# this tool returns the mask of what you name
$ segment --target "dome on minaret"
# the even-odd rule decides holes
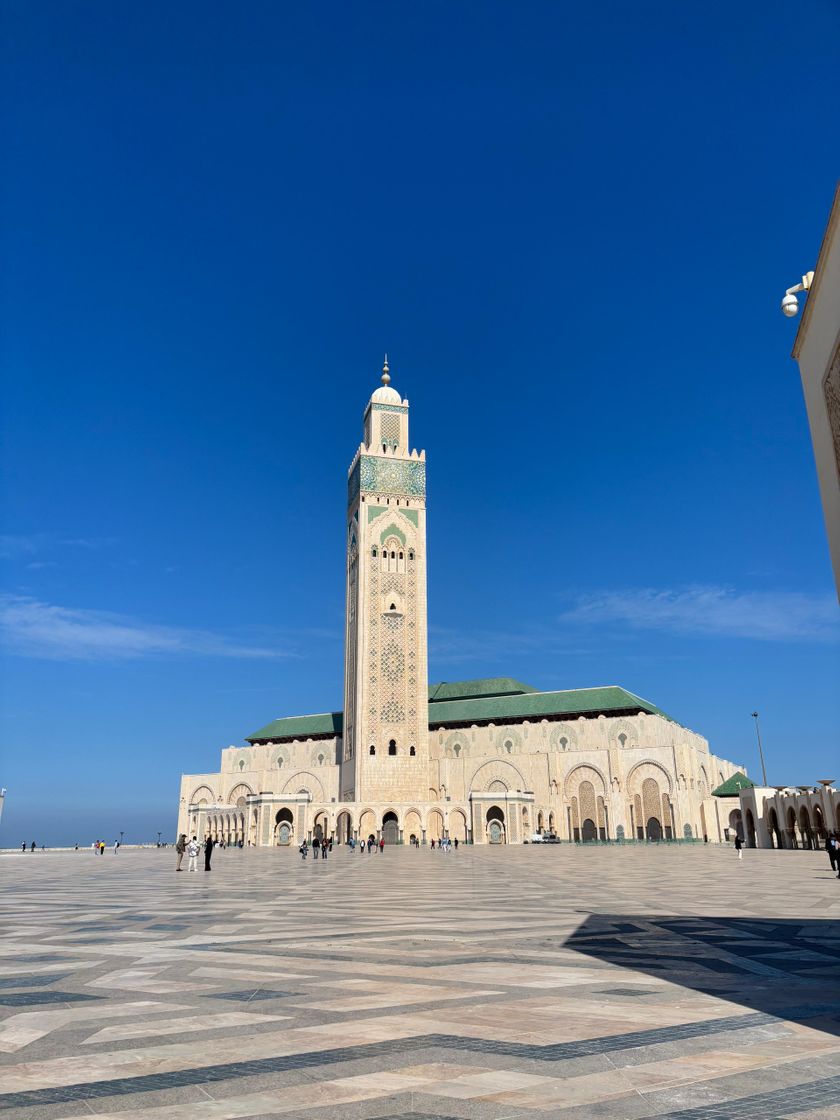
[[[399,392],[390,386],[390,378],[389,367],[386,353],[383,367],[382,376],[382,386],[374,391],[371,398],[372,402],[380,403],[401,404],[402,402]]]

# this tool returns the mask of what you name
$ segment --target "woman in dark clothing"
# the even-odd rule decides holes
[[[208,836],[205,841],[204,846],[204,860],[205,862],[204,871],[211,871],[211,858],[214,845],[214,842],[212,838]]]

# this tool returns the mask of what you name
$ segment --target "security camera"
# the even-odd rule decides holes
[[[781,310],[786,317],[795,317],[799,308],[798,301],[794,293],[803,291],[808,292],[813,281],[814,273],[810,271],[803,276],[800,283],[787,289],[781,303]]]
[[[798,300],[794,294],[786,294],[781,302],[781,310],[786,317],[793,317],[797,315],[799,308]]]

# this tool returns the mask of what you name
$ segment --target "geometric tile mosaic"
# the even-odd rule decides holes
[[[9,919],[0,932],[0,1113],[12,1120],[55,1120],[94,1113],[106,1120],[242,1120],[282,1116],[290,1120],[522,1120],[525,1116],[583,1120],[655,1117],[699,1120],[840,1118],[840,892],[823,852],[746,851],[739,862],[731,850],[709,846],[558,847],[554,849],[463,847],[446,857],[427,849],[394,848],[363,862],[338,849],[329,861],[304,864],[290,850],[217,851],[211,875],[175,875],[173,851],[123,852],[118,857],[49,853],[2,857]]]

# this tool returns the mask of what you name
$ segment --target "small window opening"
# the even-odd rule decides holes
[[[375,745],[371,744],[369,750],[369,754],[373,757],[376,753]]]
[[[621,733],[618,737],[618,739],[622,747],[626,746],[627,739],[627,735],[625,733]]]
[[[454,744],[453,751],[456,758],[459,757],[461,750],[461,744]]]
[[[409,554],[409,560],[414,560],[415,556],[414,551],[410,549]]]
[[[390,605],[390,611],[396,611],[396,604],[392,602]]]
[[[399,559],[402,560],[404,559],[404,555],[402,551],[400,552],[399,553]]]
[[[415,746],[411,745],[410,748],[409,752],[410,756],[414,756],[416,755],[416,751]]]
[[[395,740],[390,740],[389,743],[388,750],[389,756],[396,756],[397,752],[397,745]]]
[[[390,554],[390,557],[393,561],[396,557],[395,556],[395,551],[392,550]]]

